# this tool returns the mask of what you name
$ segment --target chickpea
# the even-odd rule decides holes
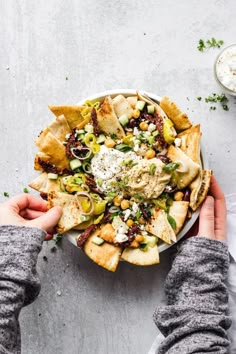
[[[134,223],[134,222],[132,219],[128,219],[126,222],[126,224],[128,227],[132,227]]]
[[[142,217],[141,216],[138,220],[139,223],[143,225],[147,223],[146,222],[144,218]]]
[[[134,248],[138,248],[139,247],[139,243],[134,239],[129,246],[129,247]]]
[[[140,114],[140,111],[138,109],[134,109],[132,113],[132,117],[136,119],[139,118]]]
[[[136,234],[135,240],[140,243],[143,241],[144,241],[144,236],[138,234],[137,236]]]
[[[182,201],[184,196],[184,193],[180,191],[177,191],[174,195],[174,200],[177,201]]]
[[[113,203],[115,206],[120,206],[121,204],[122,198],[120,196],[116,196],[115,198],[114,196]]]
[[[129,200],[124,199],[124,200],[121,201],[121,205],[120,205],[122,210],[124,210],[128,208],[129,208],[130,204]]]
[[[105,146],[109,148],[113,148],[116,144],[114,140],[110,138],[107,138],[105,141]]]
[[[141,122],[139,125],[140,129],[143,131],[147,131],[148,129],[148,124],[145,122]]]
[[[155,151],[152,149],[150,149],[146,152],[145,156],[146,157],[144,158],[151,159],[155,157]]]

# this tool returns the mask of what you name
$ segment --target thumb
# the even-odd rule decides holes
[[[47,233],[51,233],[53,229],[56,225],[61,217],[62,213],[62,208],[58,206],[56,206],[50,209],[45,213],[41,216],[36,219],[35,219],[30,222],[32,227],[33,226],[39,228],[47,232]]]
[[[198,235],[201,236],[210,238],[215,239],[215,230],[214,226],[215,222],[214,211],[214,198],[211,196],[207,196],[202,206],[200,211],[199,222],[199,230]]]

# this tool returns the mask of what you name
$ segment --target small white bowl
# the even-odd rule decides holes
[[[126,96],[124,97],[135,95],[137,94],[137,90],[129,89],[118,89],[116,90],[111,90],[98,93],[90,96],[78,102],[78,105],[82,105],[88,100],[92,101],[96,100],[97,101],[101,101],[107,96],[115,97],[119,94]],[[191,218],[185,224],[183,228],[177,236],[177,241],[179,241],[190,229],[193,225],[197,219],[199,215],[199,209],[193,213]],[[71,230],[65,234],[70,242],[77,247],[76,239],[79,234],[79,231],[75,231]],[[201,156],[202,164],[204,169],[208,169],[209,167],[205,152],[201,143]],[[161,98],[160,96],[142,90],[138,90],[141,94],[145,94],[155,101],[160,102]],[[161,241],[158,245],[159,252],[162,252],[175,244],[169,245]]]
[[[214,72],[215,78],[217,82],[223,91],[227,94],[234,96],[236,96],[236,74],[231,74],[230,71],[229,67],[227,67],[227,60],[229,64],[230,58],[228,57],[227,59],[227,55],[229,55],[233,53],[236,62],[236,44],[232,44],[221,51],[217,57],[214,64]],[[233,89],[225,84],[226,80],[223,81],[223,76],[225,79],[227,74],[228,75],[230,81],[230,76],[232,80],[233,79],[234,83],[234,87]],[[221,74],[220,72],[221,69]]]

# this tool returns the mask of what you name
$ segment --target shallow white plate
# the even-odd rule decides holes
[[[116,90],[111,90],[98,93],[88,97],[78,102],[78,105],[83,105],[87,100],[94,101],[92,100],[101,101],[107,96],[115,97],[119,94],[126,96],[131,96],[137,94],[137,90],[129,89],[118,89]],[[193,225],[197,219],[199,215],[199,209],[193,213],[191,218],[185,224],[183,228],[177,236],[177,241],[179,241],[190,229]],[[77,247],[76,240],[77,236],[79,235],[79,231],[69,231],[65,235],[71,243]],[[201,157],[202,163],[204,170],[209,168],[208,162],[204,150],[201,143]],[[142,90],[138,90],[141,94],[145,94],[155,101],[160,102],[161,97],[154,94]],[[173,245],[169,245],[163,242],[158,244],[159,253],[164,251]]]

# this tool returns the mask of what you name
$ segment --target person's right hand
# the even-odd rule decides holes
[[[206,198],[202,206],[200,211],[199,222],[198,236],[200,236],[222,241],[226,241],[226,204],[224,195],[216,180],[214,176],[212,176],[211,181],[209,194]]]

